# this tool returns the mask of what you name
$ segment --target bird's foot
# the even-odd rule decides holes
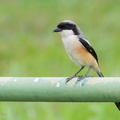
[[[73,76],[71,77],[66,78],[66,80],[65,84],[66,84],[71,80],[76,77],[80,78],[84,76]]]
[[[76,86],[79,82],[80,81],[88,77],[94,77],[92,76],[88,76],[84,75],[86,76],[81,76],[79,77],[78,75],[78,78],[74,86]]]

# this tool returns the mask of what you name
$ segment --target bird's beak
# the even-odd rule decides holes
[[[52,31],[55,32],[61,32],[63,30],[59,28],[56,28]]]

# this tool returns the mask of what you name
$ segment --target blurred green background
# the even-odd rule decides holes
[[[114,77],[119,77],[120,61],[120,40],[120,0],[55,0],[1,0],[0,3],[0,76],[29,77],[56,77],[71,76],[80,68],[73,63],[72,63],[66,53],[62,43],[60,35],[52,32],[58,23],[64,20],[69,19],[75,22],[79,25],[83,32],[90,42],[98,54],[100,66],[102,71],[105,76]],[[15,120],[13,119],[22,120],[75,120],[116,120],[120,118],[120,113],[117,109],[113,103],[45,103],[35,102],[37,103],[29,102],[0,102],[0,120],[4,119],[9,120]],[[91,75],[97,76],[95,72],[91,70]],[[86,69],[81,72],[81,74],[84,74]]]

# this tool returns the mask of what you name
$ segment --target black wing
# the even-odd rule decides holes
[[[95,51],[90,44],[83,39],[81,38],[79,38],[79,40],[89,53],[93,54],[92,55],[96,60],[98,63],[98,58],[96,52]]]

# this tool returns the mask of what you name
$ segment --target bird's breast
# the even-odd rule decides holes
[[[71,35],[71,36],[63,38],[62,39],[63,43],[67,53],[68,53],[68,54],[70,58],[76,65],[80,66],[84,66],[84,61],[82,60],[82,56],[81,55],[82,49],[84,49],[80,42],[79,41],[77,36],[73,35]]]

